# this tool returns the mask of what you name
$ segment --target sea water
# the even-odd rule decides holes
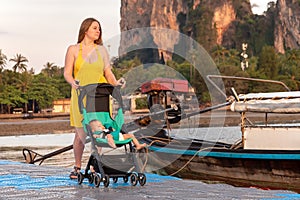
[[[235,142],[240,139],[241,139],[241,132],[240,127],[236,126],[231,126],[233,127],[214,127],[194,128],[173,129],[168,133],[172,136],[180,137],[182,138],[206,140],[216,142],[220,142],[229,143],[231,144]]]
[[[46,147],[61,147],[69,145],[73,142],[74,133],[63,133],[59,134],[52,134],[32,135],[10,136],[0,136],[0,146],[3,147]],[[211,141],[217,141],[229,143],[232,143],[241,138],[241,134],[240,127],[209,127],[205,128],[190,128],[172,129],[167,131],[171,136],[175,136],[184,138],[197,139],[205,139]]]
[[[72,145],[74,133],[63,133],[61,134],[52,134],[32,135],[10,136],[0,136],[0,151],[1,149],[0,159],[17,161],[24,162],[25,160],[21,151],[25,148],[32,150],[36,152],[41,155],[45,155],[52,152],[67,146]],[[168,131],[171,136],[175,136],[181,138],[188,138],[203,139],[215,142],[219,141],[227,143],[233,143],[241,138],[240,127],[208,127],[206,128],[191,128],[173,129]],[[51,165],[58,165],[66,167],[72,167],[73,163],[73,152],[70,150],[57,155],[50,158],[44,161],[44,164]],[[83,160],[88,160],[91,151],[91,147],[88,143],[86,146]]]

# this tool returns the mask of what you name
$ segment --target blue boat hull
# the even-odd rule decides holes
[[[149,162],[148,160],[149,169],[153,169],[158,173],[162,172],[183,178],[199,180],[211,182],[215,181],[222,182],[236,186],[251,187],[256,187],[270,189],[285,189],[300,192],[300,150],[245,150],[241,148],[233,149],[231,144],[208,142],[210,141],[192,140],[188,141],[174,138],[169,138],[169,143],[166,142],[167,138],[163,137],[160,140],[157,134],[152,140],[151,137],[144,137],[141,141],[149,144]]]

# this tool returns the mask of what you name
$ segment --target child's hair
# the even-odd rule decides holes
[[[101,123],[100,121],[96,119],[92,119],[89,123],[89,124],[93,122],[98,121]]]
[[[96,119],[92,119],[89,123],[90,124],[93,122],[100,122],[105,128],[109,128],[110,126],[107,124],[103,124],[100,120]]]

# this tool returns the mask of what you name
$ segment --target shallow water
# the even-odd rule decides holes
[[[0,159],[16,161],[21,162],[25,162],[22,152],[23,148],[26,148],[34,151],[41,155],[45,155],[52,152],[67,146],[71,145],[73,141],[74,133],[65,133],[63,134],[56,134],[34,135],[10,136],[4,136],[0,137],[0,151],[1,149]],[[173,129],[168,133],[171,135],[175,135],[179,137],[187,138],[191,138],[204,139],[212,141],[220,141],[229,143],[233,143],[240,138],[240,132],[239,127],[211,127],[209,128],[197,128]],[[63,153],[57,155],[45,160],[42,165],[52,165],[59,166],[68,167],[72,168],[73,164],[73,154],[72,149]],[[90,144],[87,144],[84,152],[83,163],[84,167],[91,152],[91,148]]]
[[[78,199],[115,199],[130,200],[153,199],[168,199],[172,200],[183,199],[207,199],[216,200],[220,199],[224,200],[241,199],[253,200],[262,199],[266,200],[285,199],[299,199],[300,195],[290,191],[278,190],[271,191],[254,188],[245,188],[235,187],[225,184],[208,184],[203,182],[191,180],[184,180],[173,177],[154,175],[156,174],[145,174],[147,178],[147,183],[143,186],[137,185],[132,187],[130,183],[124,183],[122,179],[115,183],[112,182],[106,189],[101,183],[99,188],[97,188],[86,180],[80,185],[74,180],[70,180],[67,176],[68,172],[65,168],[28,165],[16,162],[4,161],[0,161],[0,199],[6,200],[25,199],[35,200],[50,199],[65,199],[69,200]]]
[[[0,137],[0,151],[1,149],[0,159],[16,161],[21,162],[25,162],[25,158],[24,158],[22,153],[23,147],[34,151],[41,155],[45,155],[51,152],[55,151],[64,147],[72,144],[74,133],[69,133],[67,134],[56,134],[34,135],[10,136],[4,136]],[[43,165],[52,165],[68,167],[72,167],[73,163],[73,155],[72,151],[67,151],[48,159],[44,161]],[[84,156],[88,156],[87,151]]]
[[[200,139],[212,141],[217,142],[233,143],[240,139],[241,138],[241,134],[240,127],[235,126],[233,127],[217,127],[197,128],[193,128],[175,129],[171,130],[170,135],[174,135],[178,137],[189,138]]]

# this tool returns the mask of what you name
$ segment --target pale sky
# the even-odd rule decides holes
[[[120,33],[120,12],[121,0],[91,0],[87,1],[77,0],[0,0],[0,48],[3,54],[7,55],[8,60],[14,57],[17,53],[23,55],[29,60],[28,65],[29,69],[33,66],[35,73],[39,73],[47,62],[53,63],[63,68],[66,50],[69,45],[77,42],[78,33],[81,22],[88,17],[93,17],[99,20],[102,27],[104,44],[107,48],[109,44],[111,56],[117,56],[117,50],[119,42],[117,38]],[[267,4],[271,0],[250,0],[250,2],[259,5],[253,12],[260,14],[266,10]],[[11,69],[13,63],[8,61],[6,68]]]

